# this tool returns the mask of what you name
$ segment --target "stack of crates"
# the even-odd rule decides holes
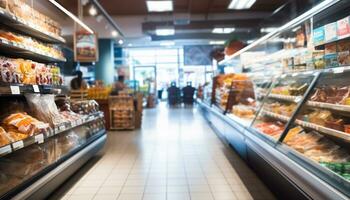
[[[133,130],[135,127],[135,113],[133,97],[132,96],[124,95],[120,95],[116,96],[110,96],[109,100],[110,114],[110,121],[111,125],[110,129],[113,130]]]

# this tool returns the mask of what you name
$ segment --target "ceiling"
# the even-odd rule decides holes
[[[126,43],[133,43],[136,45],[146,45],[157,44],[161,41],[168,40],[180,41],[186,44],[197,43],[207,43],[213,40],[225,40],[233,35],[240,40],[245,41],[258,38],[262,35],[259,28],[279,26],[288,21],[321,0],[256,0],[255,4],[249,10],[227,10],[230,0],[173,0],[174,11],[166,13],[148,13],[146,5],[146,0],[100,0],[98,1],[118,25],[125,36]],[[96,20],[96,17],[89,16],[87,10],[91,7],[88,3],[84,8],[84,21],[92,28],[98,31],[100,37],[111,37],[112,26],[110,26],[106,20]],[[164,26],[173,26],[175,29],[175,35],[169,36],[157,36],[155,33],[156,28]],[[77,0],[56,0],[72,12],[77,14]],[[216,27],[234,27],[236,30],[231,34],[213,34],[212,29]],[[61,22],[64,26],[65,34],[72,33],[73,28],[72,24],[67,23],[67,18],[61,18]]]

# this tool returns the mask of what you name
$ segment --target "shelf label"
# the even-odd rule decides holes
[[[35,138],[35,143],[36,141],[39,145],[40,144],[44,142],[44,135],[42,134],[38,134],[40,135],[36,135]]]
[[[37,85],[33,85],[33,89],[35,93],[40,93],[39,86]]]
[[[76,121],[72,121],[71,124],[72,127],[74,127],[78,124],[77,123]]]
[[[14,150],[20,149],[24,147],[24,144],[22,140],[12,143],[12,146]]]
[[[57,134],[58,132],[58,127],[55,127],[54,130],[54,134]]]
[[[3,42],[1,43],[8,44],[10,43],[6,40],[0,40]]]
[[[6,146],[0,148],[0,155],[7,154],[7,153],[11,153],[12,151],[12,150],[10,145],[6,145]]]
[[[20,90],[19,86],[10,86],[11,92],[13,95],[19,95],[20,94]]]

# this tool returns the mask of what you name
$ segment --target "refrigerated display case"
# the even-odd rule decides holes
[[[203,114],[217,133],[238,152],[241,157],[250,165],[277,196],[282,199],[349,199],[350,195],[349,167],[350,155],[350,136],[349,132],[350,116],[350,94],[349,85],[350,69],[349,65],[350,55],[350,22],[349,18],[350,2],[345,0],[324,0],[310,10],[281,27],[257,40],[240,51],[222,61],[220,65],[240,67],[249,75],[254,87],[256,107],[254,117],[249,126],[242,121],[242,117],[232,117],[236,112],[220,112],[212,107],[199,103]],[[245,54],[259,54],[258,59],[242,60]]]
[[[60,72],[59,64],[66,61],[59,45],[66,42],[60,35],[62,30],[55,21],[37,11],[23,1],[1,1],[0,8],[0,22],[2,26],[0,32],[0,173],[0,199],[44,199],[103,147],[106,140],[105,124],[103,116],[94,102],[68,102],[68,98],[56,99],[57,95],[67,97],[67,87],[63,86],[63,78]]]

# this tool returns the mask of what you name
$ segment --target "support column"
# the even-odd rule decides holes
[[[95,69],[95,79],[98,80],[102,80],[106,85],[111,84],[114,82],[115,69],[114,68],[114,40],[110,39],[99,39],[99,60],[96,64]]]

